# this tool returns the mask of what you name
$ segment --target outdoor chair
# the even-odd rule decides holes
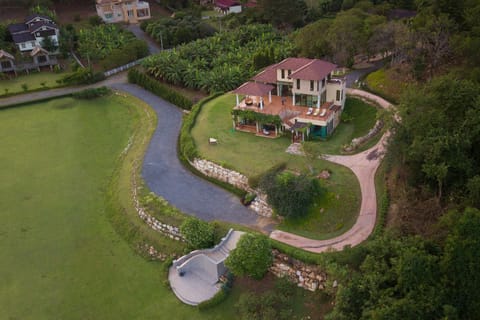
[[[315,116],[317,116],[319,114],[320,110],[320,109],[317,108],[317,110],[316,108],[313,114]]]
[[[311,115],[313,112],[313,108],[309,107],[311,108],[308,108],[308,110],[306,114],[307,115]]]
[[[321,117],[325,116],[325,115],[327,111],[327,109],[323,109],[321,113],[320,114]]]

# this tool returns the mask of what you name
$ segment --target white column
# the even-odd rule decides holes
[[[268,95],[269,99],[269,103],[273,102],[272,101],[272,98],[271,91],[269,91],[269,97]]]
[[[257,120],[256,123],[256,132],[259,132],[259,125]]]
[[[260,97],[260,109],[263,109],[263,97]]]
[[[320,92],[317,97],[317,108],[320,108]]]
[[[239,97],[237,93],[236,96],[236,105],[239,106]]]
[[[295,94],[292,95],[293,105],[295,105],[296,104],[295,99]]]

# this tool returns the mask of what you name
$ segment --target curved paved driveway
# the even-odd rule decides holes
[[[157,127],[151,140],[143,162],[142,175],[149,188],[155,193],[162,196],[171,204],[183,211],[208,221],[215,220],[220,220],[243,224],[256,227],[261,218],[252,211],[243,206],[237,197],[211,183],[196,176],[182,166],[177,156],[177,141],[182,119],[182,111],[178,108],[138,86],[130,84],[115,84],[111,87],[124,91],[137,97],[149,104],[155,111],[158,117]]]
[[[323,159],[345,166],[353,171],[360,184],[362,199],[360,211],[357,220],[352,228],[340,236],[326,240],[318,240],[310,239],[286,232],[278,230],[273,231],[270,236],[273,239],[310,252],[319,253],[331,250],[341,250],[346,246],[355,246],[366,240],[370,235],[374,229],[376,223],[377,205],[375,185],[375,174],[380,164],[386,149],[386,142],[391,132],[387,131],[375,146],[361,153],[349,156],[326,155]],[[381,107],[387,109],[392,108],[392,105],[387,101],[370,93],[361,90],[348,88],[346,94],[363,97],[376,102]]]

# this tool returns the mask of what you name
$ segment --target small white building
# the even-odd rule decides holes
[[[238,1],[230,0],[216,0],[215,3],[215,9],[223,14],[238,13],[242,12],[242,5]]]
[[[10,24],[8,28],[13,40],[20,51],[23,52],[31,51],[36,47],[41,47],[44,39],[48,37],[56,47],[58,45],[59,29],[53,20],[46,16],[35,14],[26,18],[24,23]]]

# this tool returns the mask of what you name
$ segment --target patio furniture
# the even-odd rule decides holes
[[[217,139],[213,138],[209,138],[209,144],[212,145],[216,145],[218,143]]]
[[[264,135],[270,135],[270,132],[264,128],[262,131]]]
[[[326,116],[325,115],[327,111],[327,109],[323,109],[321,113],[320,112],[320,117]]]
[[[315,116],[317,116],[319,114],[320,110],[320,109],[317,108],[317,110],[316,108],[313,114]]]
[[[313,108],[311,107],[309,108],[308,109],[308,110],[306,114],[307,115],[311,115],[313,112]]]
[[[253,104],[253,99],[249,97],[245,99],[245,104],[249,106]]]

